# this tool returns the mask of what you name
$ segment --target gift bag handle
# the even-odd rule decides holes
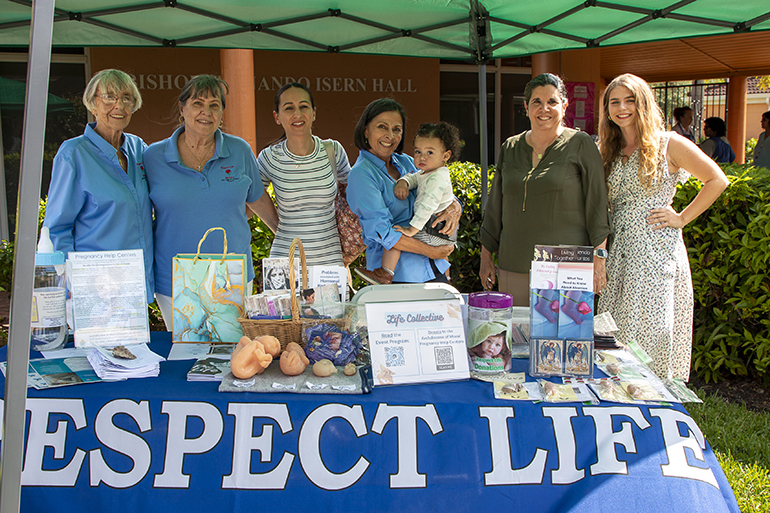
[[[226,232],[224,228],[220,227],[213,227],[206,231],[202,238],[200,239],[197,250],[197,253],[193,260],[193,263],[196,263],[199,259],[201,251],[201,247],[203,243],[211,232],[217,230],[221,230],[223,233],[224,243],[221,263],[225,262],[227,251],[227,243]]]

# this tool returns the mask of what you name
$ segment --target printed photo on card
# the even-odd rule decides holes
[[[563,345],[564,341],[559,339],[543,339],[536,341],[537,359],[537,372],[544,374],[557,374],[563,372]]]
[[[566,349],[565,372],[571,374],[587,375],[591,373],[592,367],[590,342],[581,340],[565,340]]]

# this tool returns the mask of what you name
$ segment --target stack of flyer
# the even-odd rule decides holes
[[[88,360],[99,378],[106,380],[153,377],[158,376],[160,371],[159,362],[166,360],[150,350],[147,344],[134,344],[129,346],[95,347],[88,355]]]
[[[593,371],[593,327],[594,323],[593,260],[593,248],[578,246],[535,246],[535,256],[530,277],[530,376],[590,376]]]

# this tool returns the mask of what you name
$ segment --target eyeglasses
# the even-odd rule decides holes
[[[100,97],[105,105],[113,105],[120,100],[125,107],[132,108],[136,105],[136,101],[133,97],[126,95],[119,97],[114,96],[106,94],[96,94],[95,96]]]

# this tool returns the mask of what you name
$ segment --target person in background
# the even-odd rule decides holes
[[[147,147],[141,138],[124,132],[131,120],[132,116],[142,105],[142,99],[137,87],[129,75],[117,69],[107,69],[99,72],[90,80],[83,94],[83,103],[96,120],[86,126],[84,134],[62,143],[54,159],[44,221],[56,251],[104,251],[141,249],[144,255],[146,298],[148,303],[153,301],[154,288],[153,259],[152,210],[143,160],[143,153]]]
[[[393,227],[408,225],[414,214],[415,191],[411,191],[405,200],[398,199],[393,191],[397,180],[405,174],[417,172],[413,158],[403,154],[406,117],[403,107],[397,101],[387,98],[372,101],[364,110],[355,128],[354,141],[361,152],[348,177],[348,200],[351,210],[358,216],[367,248],[367,269],[371,271],[382,266],[383,250],[395,248],[402,252],[392,282],[400,283],[448,282],[446,274],[450,264],[446,259],[455,245],[431,246],[399,232]],[[433,225],[446,221],[445,227],[440,232],[446,235],[453,234],[458,225],[461,212],[459,203],[456,199],[437,218]]]
[[[144,154],[151,201],[155,210],[155,262],[156,298],[167,328],[171,330],[173,315],[172,260],[178,253],[197,253],[199,241],[209,228],[223,227],[227,233],[228,252],[247,255],[247,279],[244,294],[250,295],[254,276],[251,249],[251,233],[246,212],[246,205],[269,225],[276,216],[274,207],[268,195],[264,193],[255,156],[248,143],[241,138],[221,132],[228,88],[225,81],[212,75],[199,75],[192,78],[181,91],[178,101],[180,127],[168,138],[151,145]],[[208,237],[201,247],[201,253],[222,253],[222,243],[218,237]]]
[[[682,237],[682,228],[707,209],[719,196],[729,183],[722,170],[690,141],[672,132],[664,132],[662,113],[648,84],[636,75],[624,74],[613,80],[605,90],[600,118],[600,147],[607,179],[614,234],[607,262],[608,278],[606,287],[599,297],[598,313],[610,312],[618,326],[617,339],[624,344],[637,342],[652,359],[650,367],[661,379],[680,378],[688,381],[690,371],[693,307],[693,293],[688,256]],[[703,182],[703,186],[695,198],[679,213],[671,207],[678,183],[686,181],[691,174]]]
[[[276,233],[269,253],[271,258],[287,258],[292,240],[298,236],[302,241],[308,265],[328,265],[343,266],[343,260],[335,214],[335,201],[340,187],[347,183],[350,167],[345,150],[339,142],[331,140],[323,140],[313,134],[313,123],[316,118],[316,109],[311,92],[304,84],[293,82],[282,87],[275,93],[273,114],[276,124],[282,127],[284,134],[278,142],[260,151],[257,161],[263,186],[267,188],[272,183],[277,205],[277,218],[267,225]]]
[[[681,106],[683,107],[678,107],[673,110],[673,115],[677,123],[672,128],[673,131],[695,143],[695,139],[691,130],[691,126],[693,122],[693,110],[688,106]]]
[[[757,167],[761,167],[770,168],[770,111],[763,113],[761,119],[761,126],[763,130],[759,135],[757,144],[754,149],[754,157],[753,164]]]
[[[594,247],[594,291],[601,291],[605,284],[606,239],[610,232],[606,190],[601,159],[596,145],[588,134],[565,127],[562,122],[568,105],[564,82],[554,74],[544,73],[532,79],[524,88],[525,108],[531,124],[531,129],[508,139],[502,147],[480,231],[481,249],[481,262],[479,274],[483,288],[490,291],[499,277],[499,290],[511,294],[514,306],[528,306],[530,298],[529,271],[533,258],[535,245],[577,245]],[[493,260],[493,252],[498,254],[497,268]]]
[[[723,119],[716,117],[711,117],[704,120],[704,133],[707,139],[698,145],[704,153],[713,159],[716,163],[728,163],[735,161],[735,154],[730,144],[729,140],[725,137],[726,133],[726,125]]]

